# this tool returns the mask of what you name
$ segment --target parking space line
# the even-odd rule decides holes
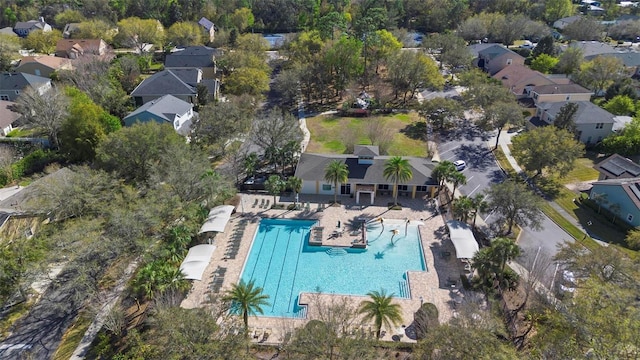
[[[478,185],[467,195],[470,196],[482,185]]]
[[[455,147],[445,151],[441,152],[440,155],[441,155],[447,152],[452,151],[460,147],[460,145],[459,145]]]

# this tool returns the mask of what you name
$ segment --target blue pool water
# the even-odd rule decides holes
[[[241,279],[247,282],[253,279],[256,285],[262,287],[264,293],[269,295],[270,306],[263,307],[264,316],[293,317],[303,316],[298,303],[298,297],[301,292],[318,292],[334,294],[365,295],[370,291],[384,289],[398,297],[410,297],[406,281],[406,271],[416,270],[421,271],[426,269],[417,225],[409,225],[405,237],[405,226],[400,220],[396,224],[385,222],[383,231],[379,223],[368,225],[367,233],[369,244],[367,249],[338,248],[309,246],[310,229],[316,221],[268,219],[263,219],[257,231],[242,273]],[[391,241],[393,229],[399,230],[392,246]],[[356,238],[345,231],[344,237]],[[324,238],[329,235],[326,228]]]

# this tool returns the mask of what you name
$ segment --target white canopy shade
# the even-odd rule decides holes
[[[204,272],[210,261],[212,255],[216,247],[213,245],[202,244],[190,248],[186,257],[179,268],[185,276],[185,279],[194,280],[201,280]]]
[[[232,213],[234,209],[234,206],[228,205],[222,205],[211,209],[207,219],[200,229],[199,234],[207,232],[224,232],[226,225],[230,219]]]
[[[454,220],[446,221],[452,243],[453,242],[456,252],[457,258],[464,259],[471,259],[479,249],[478,244],[469,225],[460,221]]]

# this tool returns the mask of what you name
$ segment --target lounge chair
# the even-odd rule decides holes
[[[270,207],[270,200],[267,200],[266,202],[265,209],[269,209]]]
[[[263,334],[262,339],[261,338],[260,342],[264,342],[267,341],[270,335],[270,331],[269,330],[265,330]]]
[[[256,198],[252,206],[252,208],[255,208],[258,204],[258,199]]]
[[[254,340],[255,339],[259,339],[260,337],[261,330],[259,329],[255,329],[252,336]]]
[[[263,198],[262,197],[261,202],[259,206],[259,208],[264,208],[265,206],[265,199]]]

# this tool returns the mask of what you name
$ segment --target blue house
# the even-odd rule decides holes
[[[138,122],[144,122],[155,121],[159,123],[169,123],[180,135],[188,135],[190,131],[193,117],[197,113],[193,111],[193,105],[187,102],[170,95],[165,95],[146,103],[128,115],[123,119],[126,126],[131,126]]]
[[[590,192],[590,199],[596,201],[604,208],[615,214],[630,225],[636,227],[640,226],[640,178],[620,178],[616,179],[611,179],[594,182]],[[603,195],[602,200],[598,200],[599,195]]]

